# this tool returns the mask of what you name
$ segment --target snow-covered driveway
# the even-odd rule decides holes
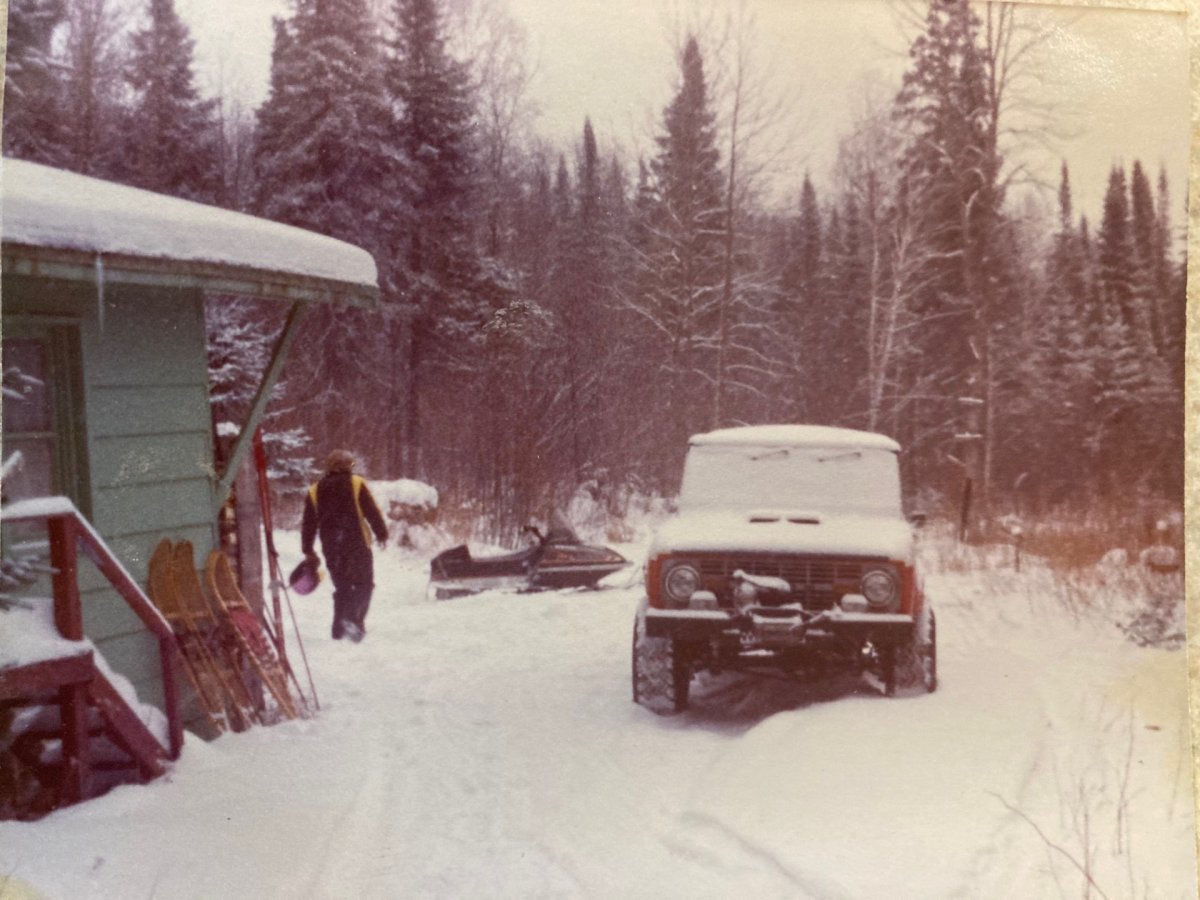
[[[689,713],[662,720],[629,702],[629,641],[637,588],[519,595],[488,594],[436,604],[425,599],[424,565],[388,554],[380,563],[368,637],[360,646],[328,639],[329,587],[295,601],[322,704],[320,717],[202,743],[192,739],[170,777],[147,787],[130,787],[32,824],[0,823],[0,898],[23,883],[52,898],[99,897],[753,897],[886,898],[1080,896],[1086,873],[1104,896],[1195,896],[1190,785],[1183,703],[1184,654],[1137,649],[1104,626],[1038,608],[1034,599],[988,595],[971,575],[939,576],[928,585],[938,604],[943,687],[933,696],[888,701],[854,680],[807,688],[780,681],[729,680],[706,685]]]

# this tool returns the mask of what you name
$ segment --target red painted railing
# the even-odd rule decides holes
[[[46,523],[50,545],[50,564],[55,571],[53,578],[54,619],[60,635],[69,640],[80,640],[84,638],[82,608],[78,583],[78,552],[80,548],[158,641],[165,710],[168,726],[168,758],[177,759],[182,749],[183,735],[176,678],[178,646],[172,629],[143,591],[116,558],[100,536],[67,498],[57,497],[16,503],[0,511],[0,519],[7,523],[42,521]],[[80,693],[80,701],[64,707],[64,753],[83,740],[85,708]]]

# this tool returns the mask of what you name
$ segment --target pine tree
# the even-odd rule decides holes
[[[660,437],[672,448],[684,448],[689,431],[707,406],[708,386],[714,375],[722,276],[723,226],[722,184],[716,140],[715,117],[711,109],[701,53],[696,38],[689,38],[681,56],[681,86],[663,114],[663,132],[657,139],[658,151],[650,166],[653,196],[643,252],[643,288],[634,305],[654,334],[660,370],[653,394],[659,399],[667,432]],[[663,459],[670,479],[678,472],[677,458]]]
[[[1147,416],[1146,427],[1158,432],[1159,440],[1149,445],[1142,461],[1147,467],[1147,483],[1152,490],[1166,493],[1180,480],[1180,461],[1185,453],[1180,411],[1184,398],[1181,381],[1175,367],[1180,352],[1179,343],[1187,326],[1177,311],[1183,307],[1183,295],[1173,296],[1169,284],[1169,216],[1165,209],[1157,209],[1150,180],[1139,160],[1135,160],[1130,179],[1130,219],[1135,265],[1133,280],[1134,302],[1140,314],[1144,335],[1139,343],[1145,348],[1139,362],[1145,382],[1144,395],[1140,398]],[[1160,195],[1166,195],[1166,183],[1160,183]]]
[[[454,265],[453,250],[461,250],[468,230],[474,164],[470,145],[474,124],[468,68],[448,54],[444,23],[436,0],[395,0],[392,10],[394,34],[387,66],[387,86],[401,109],[395,135],[413,163],[411,192],[415,221],[407,252],[407,266],[416,277],[426,273],[441,274]]]
[[[1172,233],[1170,203],[1170,192],[1166,169],[1162,167],[1159,173],[1157,185],[1155,239],[1156,247],[1155,257],[1157,265],[1155,276],[1156,289],[1161,297],[1169,296],[1173,279],[1173,246],[1174,238]]]
[[[201,99],[193,81],[193,41],[176,12],[173,0],[149,0],[147,25],[131,36],[131,56],[126,76],[133,93],[126,155],[132,183],[157,192],[208,202],[215,200],[218,179],[216,152],[217,128],[214,116],[217,101]]]
[[[63,37],[61,94],[62,104],[56,111],[62,131],[63,147],[62,165],[73,170],[103,178],[121,180],[127,176],[121,139],[124,115],[123,46],[118,39],[122,29],[119,7],[111,0],[69,0]]]
[[[293,17],[276,21],[269,96],[258,112],[259,136],[256,157],[259,186],[256,207],[264,216],[358,243],[372,250],[385,250],[390,236],[400,232],[405,222],[402,198],[409,172],[408,157],[391,143],[394,125],[390,99],[382,88],[380,47],[364,0],[298,0]]]
[[[1029,386],[1030,401],[1036,404],[1033,417],[1042,416],[1043,428],[1032,429],[1041,436],[1035,452],[1045,461],[1042,494],[1049,499],[1062,500],[1079,485],[1079,473],[1093,467],[1094,455],[1087,448],[1096,446],[1096,414],[1093,402],[1096,348],[1101,337],[1098,313],[1093,307],[1086,279],[1087,259],[1084,239],[1075,223],[1069,170],[1065,160],[1061,168],[1059,198],[1059,226],[1047,261],[1044,293],[1036,308],[1031,345],[1037,382]]]
[[[524,178],[524,186],[514,214],[515,228],[514,245],[512,253],[516,267],[522,274],[522,289],[527,296],[544,303],[549,297],[548,276],[550,265],[550,244],[555,228],[552,182],[548,159],[546,153],[538,153],[530,160],[529,169]]]
[[[821,300],[823,271],[822,266],[822,224],[814,186],[807,172],[802,183],[798,214],[792,224],[788,242],[788,257],[781,275],[780,287],[783,295],[784,319],[787,324],[789,356],[788,365],[792,373],[787,391],[795,418],[816,422],[823,421],[829,385],[823,377],[828,371],[827,345],[830,310]]]
[[[807,308],[818,301],[818,289],[821,275],[822,249],[821,220],[815,189],[807,172],[801,190],[796,246],[797,255],[795,260],[794,287],[803,306]]]
[[[3,114],[3,145],[5,155],[55,165],[63,163],[65,137],[61,120],[61,85],[56,76],[51,43],[54,31],[66,16],[65,0],[12,0],[9,7]]]
[[[1186,269],[1186,260],[1181,268],[1176,265],[1173,249],[1174,239],[1171,223],[1169,186],[1166,171],[1161,169],[1157,185],[1156,270],[1154,278],[1155,291],[1160,301],[1164,335],[1164,354],[1176,392],[1183,396],[1184,380],[1185,338],[1187,329],[1186,310],[1186,277],[1176,277],[1180,271]]]
[[[602,180],[599,156],[595,135],[590,118],[585,118],[582,135],[581,148],[578,170],[579,221],[584,231],[594,233],[599,230],[603,213],[601,205]]]
[[[1155,351],[1146,310],[1138,302],[1140,260],[1124,169],[1116,166],[1110,172],[1099,236],[1098,277],[1100,295],[1103,360],[1097,364],[1097,404],[1101,426],[1098,451],[1105,489],[1114,495],[1128,490],[1130,485],[1157,487],[1163,483],[1165,467],[1172,465],[1160,450],[1177,442],[1163,439],[1173,432],[1173,404],[1168,372],[1160,356]],[[1140,215],[1143,220],[1151,214],[1144,210]]]
[[[603,198],[602,204],[604,215],[608,218],[611,230],[619,232],[626,222],[629,212],[627,205],[627,186],[626,175],[615,153],[610,159],[601,189]]]
[[[1159,223],[1150,181],[1139,160],[1135,159],[1130,180],[1130,223],[1134,254],[1132,284],[1135,304],[1144,320],[1150,344],[1159,355],[1163,353],[1165,337],[1162,320],[1162,299],[1157,292],[1157,280],[1161,268],[1159,230]]]
[[[1098,238],[1099,252],[1099,277],[1105,308],[1119,316],[1131,340],[1137,340],[1140,333],[1140,318],[1134,304],[1133,275],[1136,267],[1135,252],[1131,233],[1127,183],[1124,167],[1114,166],[1110,171],[1108,184],[1103,203],[1103,211]]]
[[[626,461],[624,471],[628,479],[650,490],[658,487],[663,476],[662,450],[665,445],[664,432],[674,433],[663,427],[662,414],[665,405],[659,397],[659,391],[665,382],[662,360],[668,334],[656,324],[652,302],[658,275],[646,255],[654,245],[654,220],[658,203],[650,164],[639,156],[635,183],[630,200],[628,222],[618,240],[617,256],[627,265],[615,316],[616,343],[621,349],[619,371],[623,376],[612,405],[620,413],[621,435],[620,448]]]
[[[255,155],[258,189],[255,204],[258,214],[357,244],[371,252],[377,261],[385,303],[394,303],[396,284],[391,249],[410,217],[404,201],[409,169],[406,155],[392,143],[394,125],[391,102],[383,87],[381,47],[364,0],[298,0],[290,19],[276,19],[269,94],[258,113],[259,135]],[[385,453],[398,430],[394,424],[397,346],[396,323],[352,311],[318,311],[306,326],[306,370],[289,383],[309,411],[314,439],[343,442]]]
[[[585,119],[578,155],[574,188],[570,188],[565,163],[561,165],[556,189],[560,223],[557,233],[550,307],[557,312],[561,323],[564,382],[562,432],[566,442],[564,457],[570,459],[574,486],[595,480],[600,459],[607,448],[609,431],[601,404],[601,391],[606,380],[615,346],[613,235],[601,163],[591,119]]]
[[[861,427],[866,424],[863,417],[868,407],[865,376],[870,355],[867,343],[869,331],[867,298],[871,296],[871,268],[870,229],[863,216],[857,194],[847,190],[841,202],[832,207],[826,240],[825,293],[831,330],[831,381],[837,385],[833,401],[837,406],[829,420],[840,424]]]
[[[405,235],[396,243],[402,266],[399,277],[409,316],[403,457],[396,461],[411,473],[422,474],[425,465],[421,405],[429,367],[440,357],[448,359],[468,348],[469,338],[494,311],[493,298],[504,293],[507,275],[482,264],[472,239],[471,219],[475,165],[471,148],[474,120],[468,69],[448,53],[444,26],[437,0],[395,0],[391,10],[393,31],[386,71],[386,85],[400,112],[392,138],[411,158],[413,167],[406,191],[413,212]]]
[[[595,447],[598,427],[595,391],[604,337],[602,308],[607,281],[602,233],[601,185],[598,150],[590,119],[585,119],[577,171],[574,201],[562,211],[566,220],[556,264],[554,308],[559,311],[563,332],[565,387],[565,429],[575,485],[581,484],[585,479],[586,446]],[[560,204],[567,199],[565,160],[559,174]]]
[[[560,155],[556,172],[554,186],[554,213],[555,221],[561,225],[565,225],[573,214],[574,204],[569,173],[564,156]]]
[[[996,62],[979,43],[980,23],[970,5],[962,0],[931,0],[924,31],[910,47],[911,63],[896,101],[897,117],[911,132],[904,173],[910,195],[922,199],[911,207],[932,250],[921,277],[927,283],[917,300],[915,311],[926,320],[919,340],[920,358],[914,386],[923,385],[917,392],[938,400],[921,406],[923,420],[913,422],[917,433],[928,436],[912,449],[919,453],[950,453],[961,458],[974,488],[977,509],[986,512],[995,435],[986,425],[993,411],[986,401],[995,377],[989,362],[997,313],[993,288],[1003,278],[1001,194],[999,183],[1000,157],[997,140],[1000,103],[995,91]],[[961,448],[949,443],[961,439]]]

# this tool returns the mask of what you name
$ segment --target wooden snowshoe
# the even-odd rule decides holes
[[[205,568],[206,580],[221,619],[226,622],[250,664],[275,702],[281,715],[289,719],[298,717],[299,712],[288,690],[286,673],[273,645],[264,631],[262,623],[242,594],[227,558],[220,550],[214,550],[208,557]]]
[[[208,652],[202,636],[195,632],[183,611],[173,575],[173,546],[169,540],[163,539],[155,548],[148,565],[148,591],[150,598],[167,620],[174,632],[179,646],[181,666],[196,697],[199,701],[209,724],[219,735],[231,727],[227,717],[222,687],[215,662]]]
[[[182,613],[192,632],[200,636],[204,651],[210,659],[220,681],[230,723],[235,731],[241,731],[260,721],[255,691],[241,656],[241,648],[229,629],[224,627],[213,606],[205,596],[195,564],[194,548],[190,541],[177,542],[174,548],[171,570]]]

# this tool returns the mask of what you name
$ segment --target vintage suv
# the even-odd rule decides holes
[[[935,620],[915,567],[913,525],[902,514],[897,442],[880,434],[821,426],[783,425],[729,428],[691,438],[679,498],[679,514],[659,528],[650,545],[646,568],[646,595],[636,614],[632,653],[633,700],[662,715],[686,709],[691,679],[698,672],[771,667],[809,678],[841,668],[874,674],[886,694],[932,692],[937,685]]]

